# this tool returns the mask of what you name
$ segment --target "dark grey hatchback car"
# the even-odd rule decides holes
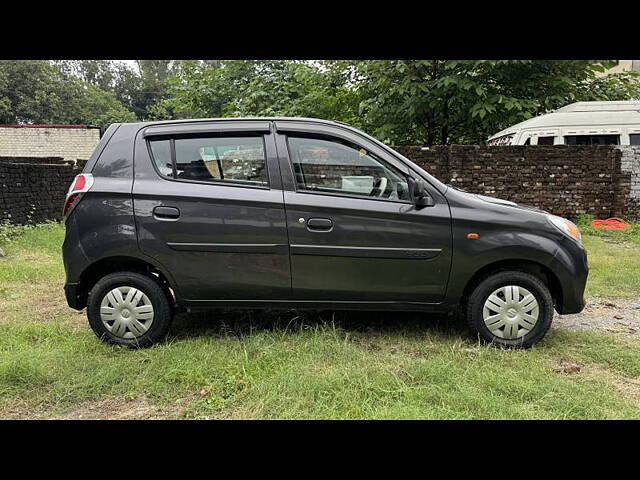
[[[111,125],[70,189],[64,207],[66,235],[63,247],[67,302],[74,309],[86,308],[90,325],[99,338],[110,343],[139,347],[150,346],[167,335],[174,312],[204,308],[289,308],[464,312],[473,335],[502,346],[528,347],[542,339],[550,326],[554,309],[563,314],[581,312],[588,267],[579,232],[573,223],[545,212],[497,199],[467,193],[442,183],[381,142],[345,124],[314,119],[289,118],[195,120]]]

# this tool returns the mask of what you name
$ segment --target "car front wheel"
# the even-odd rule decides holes
[[[553,300],[547,286],[538,278],[531,274],[519,271],[502,271],[486,277],[475,288],[469,298],[467,306],[467,321],[472,333],[487,342],[506,347],[527,348],[540,341],[545,335],[550,327],[553,316]]]

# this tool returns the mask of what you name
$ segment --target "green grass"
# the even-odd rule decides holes
[[[85,316],[65,306],[62,289],[64,275],[59,256],[64,232],[60,225],[51,224],[23,230],[2,245],[8,257],[0,259],[0,417],[43,418],[88,411],[93,416],[115,416],[131,411],[130,417],[206,418],[640,418],[640,341],[591,332],[552,330],[543,342],[529,351],[508,351],[480,345],[468,337],[464,326],[440,317],[426,319],[416,314],[326,313],[321,314],[212,312],[178,317],[168,341],[147,350],[134,351],[101,343],[87,327]],[[584,236],[591,264],[589,291],[592,295],[638,295],[638,248],[614,242],[588,234]],[[561,374],[553,370],[562,359],[583,364],[580,374]]]
[[[578,225],[582,234],[588,237],[597,237],[605,240],[617,242],[626,242],[634,244],[640,244],[640,221],[636,222],[630,222],[630,228],[621,231],[596,228],[591,226],[590,224],[594,217],[590,215],[581,215],[577,222]]]
[[[588,225],[593,217],[583,216],[578,222],[588,254],[590,269],[589,278],[586,291],[588,295],[596,295],[620,297],[640,296],[640,222],[631,223],[631,228],[624,231],[607,230],[597,229]]]

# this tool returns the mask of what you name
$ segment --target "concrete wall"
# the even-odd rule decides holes
[[[88,159],[100,140],[100,130],[96,128],[64,128],[46,127],[36,128],[21,126],[0,126],[0,156],[13,157],[61,157],[66,160]]]
[[[640,217],[640,146],[619,146],[618,149],[622,152],[621,159],[621,168],[622,172],[630,175],[629,196],[628,202],[630,211],[635,213],[636,216]]]

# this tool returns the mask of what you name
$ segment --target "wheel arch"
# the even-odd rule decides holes
[[[156,280],[167,296],[167,298],[172,306],[176,306],[177,298],[176,288],[169,275],[158,266],[146,260],[137,257],[121,255],[102,258],[89,265],[80,275],[79,280],[78,299],[79,303],[78,307],[82,308],[86,307],[88,294],[96,283],[106,275],[121,271],[128,271],[142,274]]]
[[[477,270],[470,278],[467,282],[463,290],[462,297],[462,302],[464,304],[475,288],[483,279],[495,273],[503,271],[520,271],[534,275],[542,281],[548,288],[557,309],[561,308],[563,299],[563,294],[561,282],[554,272],[543,264],[531,260],[519,259],[506,259],[487,264]]]

